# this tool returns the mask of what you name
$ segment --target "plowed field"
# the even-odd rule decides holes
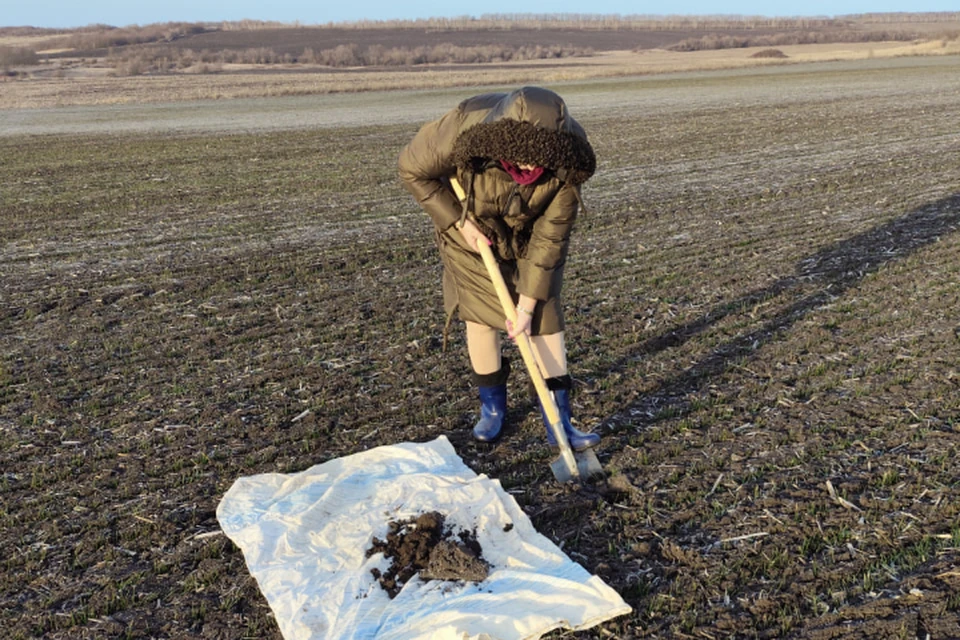
[[[442,353],[441,274],[427,219],[397,182],[394,161],[419,125],[471,93],[463,90],[362,94],[349,112],[318,99],[309,121],[275,126],[286,99],[245,102],[248,118],[195,123],[196,105],[169,106],[164,126],[155,126],[149,106],[129,107],[123,128],[69,126],[75,110],[62,110],[58,134],[9,133],[0,139],[0,622],[8,638],[280,638],[277,626],[238,550],[219,531],[214,509],[237,477],[263,472],[291,472],[379,445],[447,436],[468,465],[503,482],[542,533],[621,593],[635,613],[586,632],[551,635],[581,638],[960,638],[960,156],[960,57],[948,56],[556,84],[596,146],[600,169],[586,187],[564,288],[577,424],[604,436],[598,452],[611,477],[597,486],[559,486],[552,478],[542,426],[519,369],[510,383],[509,427],[499,444],[482,447],[469,437],[477,409],[459,327]]]

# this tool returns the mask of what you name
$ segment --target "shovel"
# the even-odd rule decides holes
[[[590,479],[606,475],[592,448],[577,453],[570,447],[553,394],[548,388],[542,372],[533,352],[530,337],[525,333],[517,336],[516,343],[528,372],[536,390],[550,429],[559,448],[560,456],[549,464],[556,479],[563,483],[574,481],[581,478]],[[515,306],[504,281],[498,263],[489,246],[479,241],[477,247],[483,260],[506,317],[512,324],[517,322]],[[451,183],[459,199],[463,201],[463,191],[456,179],[451,179]]]

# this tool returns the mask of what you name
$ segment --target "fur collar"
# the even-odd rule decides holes
[[[563,181],[578,185],[587,181],[596,170],[596,157],[591,146],[584,136],[562,128],[553,130],[505,117],[491,122],[481,122],[463,131],[456,140],[453,149],[453,161],[460,168],[467,171],[478,172],[491,160],[506,160],[514,163],[541,166],[552,171]],[[574,123],[579,132],[579,126]]]

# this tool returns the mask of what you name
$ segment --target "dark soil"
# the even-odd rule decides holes
[[[960,58],[815,65],[563,85],[598,154],[598,172],[587,184],[565,271],[564,298],[575,424],[604,437],[597,454],[610,475],[605,487],[560,485],[552,478],[542,422],[516,366],[504,435],[496,445],[479,445],[470,436],[478,407],[458,324],[444,353],[441,271],[428,220],[396,180],[396,157],[421,123],[195,135],[180,133],[0,136],[0,589],[0,627],[10,640],[191,639],[280,639],[279,629],[240,552],[220,531],[215,508],[236,478],[259,473],[290,473],[378,446],[448,437],[465,465],[502,483],[541,534],[622,595],[634,612],[586,631],[552,634],[577,639],[960,638],[960,177]]]
[[[374,538],[371,547],[367,551],[367,558],[382,552],[392,563],[386,571],[372,570],[373,575],[392,600],[397,595],[406,583],[417,576],[425,580],[482,582],[489,574],[489,566],[484,559],[475,531],[455,531],[445,526],[445,516],[438,512],[430,512],[408,520],[390,522],[386,540]]]

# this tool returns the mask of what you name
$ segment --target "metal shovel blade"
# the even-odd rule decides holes
[[[558,482],[565,483],[580,480],[596,480],[604,478],[606,474],[593,449],[589,448],[579,452],[572,449],[566,441],[561,425],[552,425],[547,425],[557,437],[558,434],[565,446],[559,446],[559,456],[550,463],[551,471]]]
[[[605,472],[595,453],[591,448],[580,452],[573,452],[573,461],[565,460],[562,454],[550,462],[551,471],[558,482],[565,483],[579,480],[586,481],[600,480],[606,477]]]
[[[592,447],[580,452],[574,452],[574,457],[576,461],[580,477],[586,480],[597,480],[605,477],[605,473]]]
[[[572,482],[580,478],[579,466],[572,449],[567,442],[562,426],[559,422],[553,423],[548,423],[547,428],[553,431],[554,436],[559,446],[560,455],[550,463],[551,470],[557,480],[562,483]]]
[[[550,467],[556,480],[561,483],[565,483],[572,482],[578,479],[578,475],[571,473],[571,468],[568,464],[561,456],[550,462]],[[576,462],[572,468],[578,472]]]

